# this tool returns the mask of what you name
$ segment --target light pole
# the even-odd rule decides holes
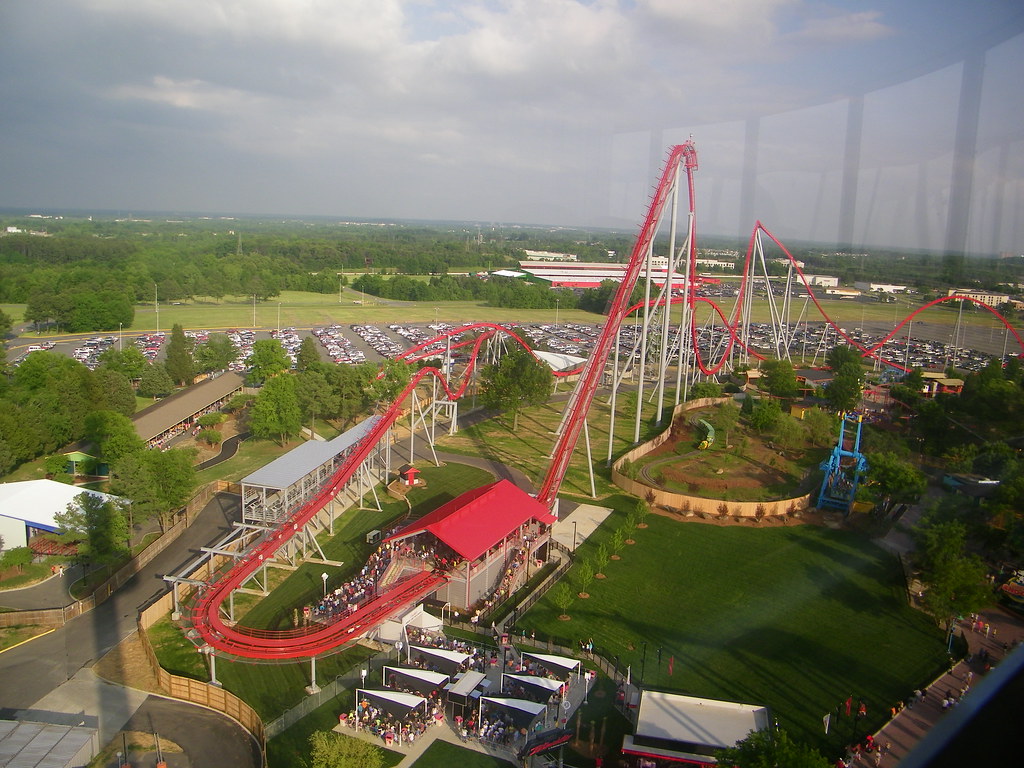
[[[447,602],[442,606],[441,613],[442,626],[444,622],[444,611],[446,607],[449,612],[449,622],[451,622],[452,615],[451,610],[451,606],[450,602]]]
[[[256,306],[257,296],[255,293],[253,296],[253,330],[257,329],[256,328]]]
[[[323,583],[323,595],[325,599],[327,595],[327,582],[329,577],[326,572],[322,572],[321,576]]]
[[[555,329],[557,332],[559,320],[558,319],[560,300],[561,299],[557,298],[555,300],[556,305],[555,318]]]
[[[439,309],[440,308],[436,307],[434,308],[435,318],[434,329],[436,333],[438,330],[438,315]]]
[[[575,552],[577,547],[577,521],[573,520],[573,531],[574,529],[573,542],[572,551]]]
[[[123,323],[119,322],[118,350],[120,353],[123,349]]]
[[[281,331],[281,302],[279,302],[278,310],[277,325],[277,329],[279,336]]]

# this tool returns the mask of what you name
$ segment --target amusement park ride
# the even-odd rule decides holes
[[[701,377],[711,377],[763,357],[751,345],[751,313],[756,286],[764,287],[771,315],[770,349],[777,358],[788,358],[795,339],[789,288],[799,281],[829,327],[866,358],[877,358],[883,345],[928,304],[902,321],[883,341],[869,348],[858,343],[828,318],[789,251],[758,222],[750,239],[737,299],[730,317],[711,299],[698,295],[694,175],[699,165],[693,141],[671,147],[621,282],[609,306],[606,323],[582,368],[557,371],[556,376],[578,377],[561,418],[547,471],[535,499],[557,517],[557,497],[581,435],[590,456],[587,416],[599,387],[610,388],[610,411],[614,420],[616,396],[626,381],[636,392],[635,442],[640,440],[640,410],[646,396],[655,401],[658,422],[665,416],[666,381],[675,375],[675,405],[685,399],[688,387]],[[316,538],[310,533],[324,528],[323,510],[343,493],[355,498],[384,473],[369,469],[382,453],[388,466],[393,427],[398,417],[410,414],[409,440],[418,428],[427,434],[432,447],[436,420],[448,421],[454,431],[459,400],[467,391],[480,364],[495,359],[509,343],[531,347],[507,327],[479,322],[448,331],[403,353],[399,359],[411,364],[442,358],[443,365],[420,367],[392,403],[369,420],[332,466],[333,471],[318,488],[267,521],[245,525],[240,548],[211,548],[206,555],[226,557],[228,565],[204,580],[169,576],[175,590],[175,614],[181,616],[177,590],[183,582],[195,588],[187,614],[193,639],[208,653],[253,660],[312,659],[347,645],[414,603],[443,587],[449,575],[427,570],[399,581],[338,621],[285,631],[255,631],[232,622],[233,593],[265,578],[266,566],[289,550],[294,559],[297,543]],[[790,262],[786,293],[777,301],[771,289],[764,250],[766,238],[780,248]],[[848,453],[841,438],[836,454],[834,490],[822,495],[822,504],[841,504],[839,479],[854,453],[859,454],[859,423],[845,419],[843,429],[858,446]],[[655,238],[667,222],[668,276],[659,288],[651,280]],[[625,319],[636,313],[638,329],[633,349],[620,354],[620,336]],[[682,246],[676,243],[682,229],[678,201],[684,176],[688,202]],[[633,290],[645,270],[644,300],[630,307]],[[455,352],[468,361],[458,377],[453,376]],[[1000,318],[1024,349],[1020,337],[993,309],[984,307]],[[973,299],[953,295],[940,301]],[[681,268],[682,284],[672,281]]]

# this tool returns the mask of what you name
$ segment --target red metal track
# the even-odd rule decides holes
[[[193,623],[205,642],[219,650],[240,657],[281,660],[311,657],[342,646],[422,597],[436,590],[448,576],[426,571],[400,582],[339,622],[296,632],[257,632],[227,625],[220,616],[220,607],[230,593],[248,579],[331,500],[350,478],[401,414],[401,406],[424,377],[435,376],[450,399],[459,399],[467,389],[483,343],[500,331],[507,334],[529,351],[529,344],[508,329],[491,323],[478,323],[448,331],[403,353],[399,358],[411,363],[438,356],[439,352],[424,352],[428,347],[467,330],[485,329],[476,339],[454,344],[453,349],[472,346],[469,363],[455,389],[438,369],[429,367],[415,371],[408,385],[346,457],[327,483],[252,550],[200,589],[191,612]],[[644,304],[629,307],[629,301],[681,166],[686,172],[691,218],[695,215],[694,171],[698,168],[696,150],[692,141],[671,148],[625,273],[612,302],[608,318],[568,402],[563,428],[556,441],[551,465],[537,496],[547,507],[552,509],[588,412],[603,375],[611,348],[624,318]],[[790,252],[757,221],[745,259],[749,266],[757,231],[761,231],[781,248],[793,264],[823,318],[851,345],[870,357],[920,311],[946,301],[965,300],[977,303],[994,314],[1012,332],[1024,354],[1024,341],[1000,313],[970,297],[950,296],[926,304],[907,317],[887,337],[868,350],[851,338],[825,313]],[[722,320],[730,336],[729,345],[719,361],[709,367],[697,353],[695,313],[691,312],[691,328],[698,368],[707,375],[721,370],[733,343],[741,343],[737,332],[748,272],[746,268],[731,322],[713,300],[695,296],[692,280],[685,299],[692,307],[698,302],[709,303]],[[693,228],[689,240],[690,275],[696,275],[696,236]],[[581,371],[574,370],[554,373],[564,377]]]

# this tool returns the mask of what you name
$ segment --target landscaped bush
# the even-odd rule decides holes
[[[212,446],[220,444],[223,438],[220,432],[214,429],[202,429],[197,435],[197,440],[208,444]]]

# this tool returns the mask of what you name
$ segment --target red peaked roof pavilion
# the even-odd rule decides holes
[[[474,561],[520,526],[533,519],[550,525],[557,520],[542,503],[506,479],[495,482],[467,492],[452,500],[388,538],[387,541],[396,541],[427,531],[469,561]]]

